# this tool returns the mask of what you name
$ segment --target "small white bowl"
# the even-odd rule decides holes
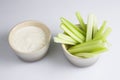
[[[16,25],[10,32],[9,35],[9,39],[8,37],[9,44],[11,47],[15,52],[18,57],[25,61],[35,61],[41,59],[46,53],[49,47],[50,42],[51,38],[51,33],[47,26],[42,23],[35,21],[29,20],[31,21],[26,21]],[[23,52],[16,50],[17,49],[13,46],[12,39],[13,38],[11,38],[15,31],[21,28],[26,27],[28,26],[35,26],[40,28],[44,31],[46,36],[46,40],[47,40],[45,45],[41,48],[35,51],[29,52],[30,53]]]
[[[68,52],[67,49],[66,45],[62,44],[62,47],[64,51],[64,53],[66,57],[70,62],[76,66],[81,67],[87,67],[93,64],[98,60],[99,56],[95,56],[90,58],[83,58],[75,56]]]

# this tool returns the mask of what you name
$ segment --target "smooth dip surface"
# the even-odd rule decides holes
[[[12,34],[11,41],[14,48],[18,51],[27,53],[35,51],[41,48],[45,45],[46,41],[46,37],[45,33],[42,29],[35,26],[29,26],[25,27],[18,29],[13,33],[15,34]]]

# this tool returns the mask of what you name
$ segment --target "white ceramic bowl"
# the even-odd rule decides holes
[[[11,47],[15,52],[18,57],[25,61],[35,61],[41,59],[46,53],[49,47],[51,37],[51,33],[47,26],[42,23],[35,21],[29,20],[31,21],[26,21],[16,25],[10,32],[9,35],[9,39],[8,37],[9,44]],[[16,50],[17,49],[13,46],[12,39],[13,38],[11,38],[15,31],[21,28],[26,27],[28,26],[35,26],[40,28],[44,31],[46,36],[46,40],[47,40],[45,45],[41,48],[35,51],[29,53],[23,52]]]
[[[73,55],[67,51],[67,47],[63,44],[62,43],[62,47],[64,51],[64,53],[66,57],[70,62],[76,66],[81,67],[87,67],[93,64],[98,60],[99,56],[97,56],[89,58],[84,58],[78,57]]]

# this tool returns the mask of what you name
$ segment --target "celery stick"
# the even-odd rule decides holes
[[[76,16],[83,30],[86,32],[86,26],[84,22],[82,17],[81,16],[79,12],[76,12]]]
[[[73,55],[80,57],[87,58],[92,57],[99,54],[107,51],[109,49],[105,48],[103,48],[99,49],[99,50],[88,53],[76,53]]]
[[[94,16],[91,14],[88,16],[87,27],[86,40],[87,41],[92,40],[92,32],[93,22]]]
[[[102,40],[93,40],[80,44],[78,44],[69,48],[69,49],[73,49],[78,48],[84,46],[97,45],[95,44],[102,43]]]
[[[79,28],[64,18],[61,18],[61,20],[66,26],[67,27],[68,27],[71,32],[72,32],[78,37],[84,41],[85,39],[85,35],[84,37],[85,33],[85,32],[81,30],[79,29],[81,28]]]
[[[104,43],[97,43],[93,45],[88,45],[90,46],[87,45],[76,48],[72,49],[68,49],[68,50],[71,54],[83,52],[92,52],[94,50],[104,47]]]
[[[71,45],[75,45],[75,43],[67,41],[57,37],[54,37],[54,42],[59,43],[67,44]]]
[[[90,53],[94,54],[98,54],[101,53],[108,51],[108,48],[104,47],[102,48],[97,49],[99,50],[94,50]]]
[[[77,54],[73,54],[76,56],[86,58],[92,57],[96,55],[97,54],[85,53],[75,53]]]
[[[96,38],[95,36],[94,40],[102,39],[100,40],[106,40],[107,36],[111,33],[112,29],[109,27],[102,33],[104,34],[99,34]]]
[[[70,38],[72,38],[78,42],[81,43],[83,42],[83,40],[79,38],[72,32],[65,26],[67,25],[61,24],[61,28],[70,36],[72,37]]]
[[[58,36],[60,38],[67,41],[72,42],[76,44],[78,42],[76,41],[72,38],[69,36],[65,34],[59,33]]]
[[[93,38],[93,40],[102,40],[103,36],[103,34],[99,34],[98,36]]]
[[[112,31],[113,30],[109,27],[108,27],[103,34],[103,37],[106,38],[107,38],[107,37]]]
[[[94,15],[93,28],[93,38],[94,38],[97,32],[98,28],[97,21],[97,17]]]
[[[75,25],[71,23],[71,22],[66,19],[62,17],[61,16],[61,21],[71,29],[73,29],[77,30],[78,32],[83,34],[84,36],[85,34],[86,33]],[[71,27],[72,27],[73,28],[71,28]]]
[[[103,34],[106,28],[106,26],[107,22],[105,20],[102,25],[96,34],[94,38],[99,37],[100,34]]]

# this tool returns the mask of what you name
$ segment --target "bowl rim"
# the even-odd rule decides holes
[[[8,38],[8,42],[11,48],[15,51],[22,54],[29,54],[27,53],[32,54],[33,54],[37,51],[38,51],[43,48],[50,43],[51,37],[51,32],[49,28],[43,23],[35,20],[27,20],[23,21],[19,23],[14,26],[13,26],[9,32]],[[25,52],[17,50],[16,48],[12,46],[12,44],[10,40],[11,40],[12,33],[15,29],[18,30],[15,28],[18,28],[20,24],[27,23],[29,24],[33,22],[34,24],[32,25],[37,24],[39,24],[44,26],[46,30],[50,31],[48,32],[49,34],[48,33],[47,43],[46,41],[45,45],[42,46],[42,47],[30,52]],[[24,25],[23,27],[25,27]],[[38,25],[38,27],[39,27],[39,26]]]

